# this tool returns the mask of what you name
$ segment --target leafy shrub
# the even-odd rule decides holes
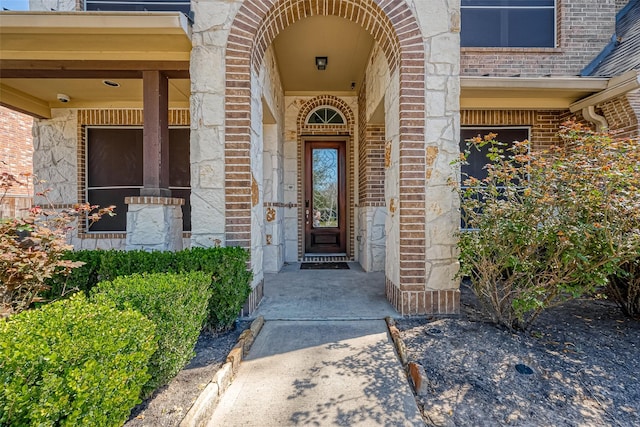
[[[469,141],[469,149],[488,147],[487,177],[481,180],[469,176],[465,181],[466,188],[460,191],[463,220],[471,230],[460,232],[459,244],[462,275],[470,276],[473,290],[495,322],[511,328],[526,329],[543,310],[573,298],[592,292],[606,284],[609,277],[628,261],[636,258],[640,247],[640,197],[640,147],[636,141],[616,140],[607,133],[596,133],[572,123],[559,132],[565,144],[540,153],[530,153],[528,141],[516,143],[509,149],[495,139],[495,134]]]
[[[249,252],[239,247],[222,247],[220,248],[194,248],[176,252],[116,251],[88,251],[66,252],[65,259],[82,262],[86,264],[75,270],[69,278],[58,276],[51,279],[51,290],[47,297],[54,299],[60,296],[59,290],[72,287],[88,293],[101,280],[112,280],[117,277],[140,273],[180,272],[201,271],[209,273],[212,279],[211,284],[214,294],[210,301],[207,328],[213,330],[222,330],[230,328],[251,291],[250,285],[252,274],[246,267]]]
[[[0,318],[9,316],[29,308],[33,302],[38,301],[42,293],[49,288],[45,282],[55,274],[62,277],[81,264],[63,259],[62,255],[72,247],[67,244],[67,234],[77,217],[87,216],[92,223],[99,220],[104,214],[113,215],[113,206],[101,209],[87,204],[77,204],[71,209],[55,210],[45,191],[36,195],[46,198],[50,208],[44,209],[39,206],[32,207],[22,218],[0,219],[0,284]],[[0,175],[0,203],[11,188],[17,185],[26,185],[13,175],[3,171]]]
[[[193,272],[182,274],[161,273],[118,277],[111,281],[101,282],[92,291],[92,299],[96,301],[112,301],[119,309],[136,309],[156,324],[156,337],[158,341],[158,348],[149,361],[150,379],[143,389],[143,395],[147,396],[155,389],[165,384],[177,374],[194,355],[193,349],[207,315],[208,302],[211,295],[210,278],[206,272]]]
[[[640,320],[640,258],[639,257],[622,265],[620,271],[615,275],[610,278],[606,291],[606,295],[618,304],[621,309],[626,316]]]
[[[50,304],[39,309],[24,311],[0,323],[0,425],[119,426],[125,422],[133,406],[139,402],[140,390],[149,377],[147,365],[149,358],[156,348],[153,323],[137,312],[130,310],[119,311],[112,305],[89,303],[83,295],[76,295],[69,299]]]

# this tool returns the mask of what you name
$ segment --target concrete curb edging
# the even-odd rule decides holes
[[[401,337],[400,331],[397,327],[394,319],[390,317],[386,317],[385,320],[401,363],[410,382],[413,387],[415,393],[420,396],[427,395],[429,382],[424,368],[420,363],[409,361],[406,350],[406,346]]]
[[[212,415],[221,397],[231,384],[239,368],[243,358],[248,354],[250,348],[265,322],[263,317],[260,316],[251,323],[250,327],[241,333],[236,344],[229,353],[224,364],[214,375],[208,384],[198,397],[181,422],[179,427],[196,427],[205,426],[208,420]]]

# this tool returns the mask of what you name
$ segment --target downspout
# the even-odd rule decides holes
[[[595,106],[640,88],[640,70],[631,70],[619,76],[611,78],[607,84],[607,88],[601,91],[571,104],[569,109],[572,114],[580,110],[584,118],[596,126],[597,131],[601,131],[609,126],[606,119],[595,112]]]
[[[590,105],[585,107],[581,111],[583,117],[588,121],[596,126],[596,131],[601,132],[609,127],[605,117],[596,113],[595,110],[595,105]]]

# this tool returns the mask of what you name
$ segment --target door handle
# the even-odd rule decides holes
[[[309,223],[309,200],[305,200],[305,219],[307,226]]]

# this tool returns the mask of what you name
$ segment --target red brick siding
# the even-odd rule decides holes
[[[636,138],[640,136],[640,128],[638,118],[640,111],[640,95],[635,93],[624,96],[624,95],[599,105],[611,131],[615,132],[616,136],[623,137],[632,137]]]
[[[359,161],[359,198],[358,202],[360,207],[369,206],[385,206],[384,192],[385,178],[385,126],[382,124],[368,124],[366,120],[366,89],[364,85],[360,89],[358,101],[359,117],[359,133],[358,137],[359,141],[358,145]]]
[[[0,106],[0,171],[10,173],[17,176],[22,173],[32,173],[33,141],[32,132],[33,118],[24,114]],[[8,191],[5,201],[8,206],[14,206],[18,209],[31,205],[31,191],[26,186],[15,186]],[[14,208],[3,209],[2,213],[7,216],[13,216]],[[14,199],[16,196],[23,197],[27,197],[28,201],[23,203]]]

